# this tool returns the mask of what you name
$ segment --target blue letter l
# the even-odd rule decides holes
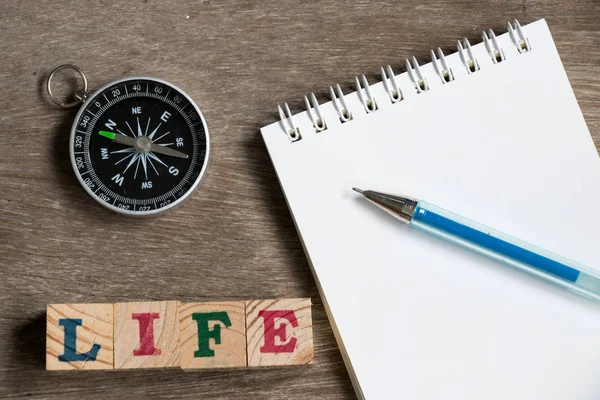
[[[77,354],[76,347],[77,338],[76,333],[77,327],[82,325],[82,319],[59,319],[59,325],[64,327],[64,353],[58,356],[58,360],[62,362],[89,361],[95,361],[98,353],[102,345],[97,344],[93,344],[91,350],[85,353]]]

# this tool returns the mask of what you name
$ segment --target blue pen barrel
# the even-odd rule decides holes
[[[410,226],[456,244],[557,284],[587,297],[600,300],[600,274],[582,265],[480,224],[420,200],[410,224]]]

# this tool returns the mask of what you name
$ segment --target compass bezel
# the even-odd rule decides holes
[[[211,150],[210,137],[206,121],[201,111],[196,103],[187,93],[177,86],[171,83],[161,79],[148,76],[131,76],[109,82],[96,90],[87,98],[78,111],[72,124],[69,141],[69,151],[72,168],[80,184],[91,198],[104,207],[116,213],[131,217],[149,217],[156,216],[176,208],[188,200],[205,178],[211,156]],[[204,130],[206,145],[204,160],[199,174],[185,194],[175,200],[169,204],[162,207],[146,211],[139,211],[120,208],[103,200],[93,192],[91,188],[86,184],[77,166],[76,161],[74,141],[77,134],[78,124],[81,117],[90,103],[107,89],[111,87],[135,80],[144,80],[158,83],[174,90],[183,96],[192,106],[194,110],[198,115]]]

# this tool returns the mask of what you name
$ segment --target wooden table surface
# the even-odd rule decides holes
[[[302,110],[302,96],[313,90],[324,101],[327,87],[338,82],[349,92],[355,75],[363,73],[374,83],[380,66],[390,64],[399,72],[407,55],[426,62],[430,49],[439,46],[452,53],[456,39],[464,37],[479,43],[481,29],[493,28],[498,33],[505,31],[505,21],[517,17],[523,24],[546,17],[596,146],[600,148],[600,4],[597,0],[547,1],[468,0],[423,2],[418,0],[333,2],[289,1],[160,1],[156,0],[75,2],[54,0],[33,2],[9,1],[0,2],[0,283],[0,397],[19,399],[148,399],[354,399],[353,391],[276,177],[258,129],[277,120],[276,105],[288,100],[294,111]],[[177,371],[50,373],[44,372],[45,303],[109,302],[143,300],[201,301],[281,297],[313,297],[315,366],[285,369],[185,373]],[[208,124],[214,151],[206,182],[182,208],[156,219],[136,220],[123,218],[103,209],[90,199],[76,180],[69,161],[68,138],[75,110],[63,110],[50,103],[42,87],[50,69],[67,62],[78,64],[87,73],[92,89],[114,79],[135,75],[148,75],[165,79],[184,89],[200,105]]]

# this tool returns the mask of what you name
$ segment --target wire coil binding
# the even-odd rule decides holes
[[[495,35],[492,29],[489,29],[487,34],[485,31],[482,34],[483,41],[488,52],[494,64],[504,61],[506,59],[503,50],[499,46]]]
[[[286,133],[291,141],[293,142],[297,141],[301,139],[300,131],[295,124],[291,112],[287,103],[284,104],[284,105],[287,116],[284,112],[280,105],[278,105],[278,110],[280,118],[280,122],[283,129]]]
[[[468,74],[476,72],[480,70],[480,67],[476,59],[473,54],[472,48],[467,38],[464,38],[462,44],[461,41],[457,41],[457,46],[458,52],[463,63],[467,69]]]
[[[445,84],[454,81],[454,76],[451,69],[447,65],[443,51],[439,48],[436,50],[438,51],[439,61],[432,49],[430,52],[430,54],[433,64],[435,70],[444,85]]]
[[[382,81],[385,89],[388,93],[393,104],[404,99],[403,98],[402,92],[399,88],[396,79],[395,75],[390,65],[387,65],[387,75],[383,67],[381,67],[381,71]],[[388,79],[391,83],[391,86],[388,86]]]
[[[337,93],[337,97],[332,87],[329,88],[331,98],[335,109],[338,115],[341,122],[344,123],[352,119],[352,115],[348,107],[345,102],[344,95],[339,84],[336,84]]]
[[[316,132],[321,132],[327,128],[321,113],[318,102],[313,92],[312,94],[311,92],[310,97],[312,104],[312,108],[307,96],[304,96],[305,105],[310,119]]]
[[[426,79],[424,78],[419,65],[415,57],[413,55],[412,59],[412,63],[408,58],[405,62],[408,74],[416,89],[417,93],[422,93],[429,90],[429,86]]]
[[[389,101],[393,104],[398,103],[404,100],[404,95],[393,69],[389,64],[384,70],[383,66],[380,70],[383,87],[389,96]],[[364,75],[355,78],[356,94],[366,113],[370,114],[379,109],[379,105],[372,93],[371,86]],[[405,60],[406,72],[418,95],[430,91],[429,84],[415,56]],[[329,92],[333,106],[341,124],[353,120],[353,114],[348,105],[340,85],[329,86]],[[313,92],[308,96],[304,96],[304,101],[309,119],[316,133],[320,133],[328,128],[327,122],[321,111],[320,106]],[[448,63],[442,49],[437,47],[437,51],[431,50],[430,55],[434,71],[444,85],[455,80],[455,75]],[[457,51],[460,59],[468,74],[473,74],[481,69],[480,65],[467,38],[457,41]],[[301,140],[302,136],[287,103],[284,103],[284,107],[278,106],[281,127],[292,143]],[[500,46],[493,30],[482,31],[482,40],[493,64],[497,64],[506,60],[505,52]],[[508,33],[519,54],[531,51],[532,47],[517,19],[507,23]]]
[[[509,34],[520,54],[531,50],[531,47],[529,41],[525,36],[521,26],[515,18],[514,23],[514,28],[511,23],[512,22],[508,22],[507,25]]]
[[[359,80],[358,77],[355,77],[355,83],[359,99],[363,105],[367,114],[377,110],[377,105],[375,99],[372,95],[370,90],[370,86],[364,74],[361,77],[364,88],[364,94],[367,96],[363,96],[363,89]]]

